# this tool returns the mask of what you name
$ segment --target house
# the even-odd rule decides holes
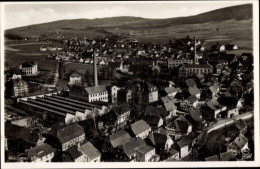
[[[42,52],[47,51],[47,48],[46,47],[42,45],[39,50]]]
[[[172,112],[176,112],[177,107],[176,109],[175,105],[171,105],[170,106],[171,102],[168,102],[170,103],[165,105],[168,106],[169,109],[167,109],[171,112],[168,112],[166,108],[162,107],[159,107],[149,106],[145,108],[145,115],[158,115],[162,117],[165,122],[166,120],[166,122],[173,118],[174,113],[170,113]]]
[[[196,96],[192,95],[190,95],[187,99],[183,100],[180,104],[180,108],[181,107],[187,110],[188,109],[197,107],[198,102],[198,98]]]
[[[192,126],[188,121],[183,115],[180,115],[179,117],[174,120],[175,128],[176,126],[176,131],[183,134],[187,134],[191,132],[192,130]]]
[[[145,145],[141,147],[136,150],[136,161],[139,162],[144,162],[159,161],[159,157],[160,156],[156,155],[155,150],[155,148],[147,145]]]
[[[27,128],[32,127],[36,124],[39,124],[39,118],[31,116],[26,116],[28,117],[23,117],[16,119],[11,120],[11,124],[17,125],[18,126],[25,127]]]
[[[156,151],[159,155],[160,152],[165,150],[168,151],[174,143],[174,142],[170,136],[166,134],[153,132],[149,134],[149,139],[154,147],[156,147]]]
[[[225,65],[221,64],[218,64],[214,67],[216,67],[216,74],[220,75]]]
[[[82,76],[79,72],[75,70],[75,71],[72,72],[70,76],[69,86],[70,85],[79,84],[82,84]]]
[[[177,93],[177,89],[174,87],[167,87],[166,86],[165,91],[169,97],[174,98]]]
[[[129,89],[119,89],[118,92],[118,102],[121,103],[130,103],[132,98],[132,91]]]
[[[185,83],[188,88],[191,87],[196,87],[197,86],[196,82],[192,79],[188,79],[184,81],[186,82]]]
[[[164,106],[166,110],[169,114],[169,115],[165,117],[167,121],[168,120],[172,118],[172,116],[176,116],[177,108],[175,105],[174,100],[174,99],[168,96],[164,96],[166,97],[162,97],[161,100],[162,101]],[[164,111],[163,109],[160,111]],[[158,110],[160,110],[159,108]],[[164,117],[163,115],[162,117]]]
[[[101,158],[101,153],[89,142],[84,142],[82,143],[81,143],[79,148],[78,149],[85,157],[84,163],[85,162],[100,162]]]
[[[177,143],[177,149],[178,147],[177,151],[178,149],[180,156],[180,158],[183,158],[189,155],[190,152],[189,149],[191,142],[190,144],[190,140],[184,139],[183,139],[178,142]]]
[[[245,134],[240,133],[239,136],[236,137],[234,141],[229,144],[227,148],[227,151],[233,151],[231,152],[235,155],[234,156],[240,155],[238,154],[246,155],[250,153],[250,150],[248,146],[248,139],[243,135]]]
[[[15,143],[10,145],[18,146],[20,150],[24,150],[32,148],[38,146],[36,145],[41,145],[44,143],[45,139],[42,135],[35,131],[31,129],[15,125],[9,123],[5,123],[5,137],[6,137],[8,142],[11,143]],[[16,143],[20,142],[19,143],[19,144]],[[10,147],[7,148],[10,149]],[[17,148],[16,146],[15,148]]]
[[[209,87],[206,91],[206,96],[208,99],[212,99],[212,98],[216,97],[220,90],[219,86],[217,85],[213,85]]]
[[[145,103],[149,103],[156,102],[158,99],[158,88],[154,85],[148,82],[145,82],[143,85],[143,102]]]
[[[189,87],[188,91],[190,95],[192,95],[196,96],[197,99],[200,99],[201,93],[199,89],[195,86],[196,87]]]
[[[49,144],[44,143],[41,145],[39,145],[35,147],[28,150],[27,153],[28,158],[33,162],[51,162],[51,161],[54,156],[54,152],[55,154],[56,149],[52,148]]]
[[[63,151],[67,150],[68,148],[83,142],[85,138],[85,133],[82,127],[76,123],[72,123],[74,124],[65,125],[61,125],[57,124],[53,125],[51,129],[46,135],[46,143],[50,144],[51,146],[59,149]]]
[[[220,111],[221,112],[227,110],[227,106],[226,106],[219,104],[219,102],[215,100],[211,100],[207,102],[206,101],[205,105],[202,105],[200,109],[202,113],[202,115],[204,119],[213,120],[213,119],[221,117]]]
[[[116,114],[117,118],[117,120],[115,124],[117,127],[117,129],[120,128],[124,127],[127,123],[128,119],[129,121],[130,113],[130,109],[128,105],[126,104],[121,104],[121,105],[114,107],[112,111]]]
[[[37,62],[25,62],[27,63],[22,63],[24,64],[20,65],[20,69],[22,70],[22,76],[33,76],[38,75],[39,71],[38,73],[38,66]]]
[[[211,48],[211,49],[219,51],[225,51],[225,45],[221,45],[220,44],[216,45],[213,45]]]
[[[125,130],[121,130],[111,135],[110,136],[110,142],[113,148],[118,148],[116,147],[121,146],[125,143],[131,140],[132,139],[130,135]]]
[[[111,103],[116,104],[117,104],[118,100],[118,93],[119,87],[118,87],[114,85],[110,86],[107,86],[108,94],[110,97],[109,96]]]
[[[67,150],[63,152],[62,161],[63,162],[84,162],[85,160],[85,158],[81,151],[78,150],[78,146],[77,145],[73,145],[73,146],[68,148]]]
[[[12,77],[13,80],[18,79],[22,79],[21,70],[15,67],[15,69],[14,67],[11,71]]]
[[[134,138],[131,140],[123,144],[123,150],[124,152],[127,157],[127,159],[125,160],[132,161],[136,161],[137,152],[135,151],[141,147],[145,146],[147,144],[139,137],[135,137],[137,138]]]
[[[75,85],[73,85],[70,90],[69,96],[72,98],[86,101],[91,102],[97,101],[108,102],[108,92],[105,85],[101,85],[92,87],[87,87]]]
[[[239,115],[239,108],[235,108],[233,109],[227,110],[227,114],[224,116],[227,118],[232,118]]]
[[[246,122],[242,119],[237,120],[235,122],[235,126],[241,133],[245,134],[247,131],[247,126]]]
[[[28,83],[24,80],[20,79],[14,79],[16,80],[12,80],[13,88],[12,87],[12,92],[14,97],[22,97],[28,95],[29,91]]]
[[[189,112],[189,114],[194,121],[195,122],[202,122],[202,115],[199,108],[193,108],[195,109],[191,109]]]
[[[161,116],[157,115],[149,115],[145,116],[144,120],[149,124],[152,130],[155,129],[157,129],[162,126],[164,121],[163,120]]]
[[[220,161],[219,157],[217,156],[219,155],[212,155],[214,156],[210,156],[206,158],[205,157],[205,161]]]
[[[234,155],[231,151],[227,151],[227,152],[220,153],[219,157],[220,155],[220,160],[223,161],[236,161],[236,159]]]
[[[143,139],[147,137],[151,131],[151,128],[144,120],[140,120],[132,124],[131,125],[131,129],[137,138],[138,137],[139,137]]]
[[[239,47],[235,44],[228,44],[225,46],[226,50],[237,50],[238,48]]]
[[[170,148],[168,152],[169,154],[169,159],[178,160],[179,160],[180,156],[179,151],[175,149],[171,148]]]

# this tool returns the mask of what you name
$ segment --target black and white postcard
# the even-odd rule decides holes
[[[259,2],[255,0],[247,1],[111,1],[55,2],[1,2],[1,168],[78,168],[187,167],[237,167],[260,166],[259,157],[259,8]]]

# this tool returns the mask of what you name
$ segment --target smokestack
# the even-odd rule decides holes
[[[95,86],[98,86],[98,78],[97,69],[96,58],[96,54],[94,51],[94,54],[93,59],[94,57],[93,61],[94,75],[94,82]]]
[[[196,49],[196,37],[194,37],[194,64],[197,64]]]

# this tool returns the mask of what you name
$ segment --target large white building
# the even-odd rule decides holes
[[[69,94],[71,98],[73,98],[83,100],[90,102],[99,101],[108,102],[108,92],[105,85],[101,85],[92,87],[87,87],[75,85],[70,89],[70,94]]]
[[[207,64],[187,64],[189,65],[185,65],[179,68],[179,77],[186,77],[194,75],[201,75],[212,74],[213,72],[213,67],[211,65]]]
[[[22,76],[33,76],[38,74],[38,67],[37,62],[27,62],[25,63],[21,65],[20,64],[20,68],[22,71]]]
[[[193,64],[193,60],[191,59],[181,58],[183,59],[168,59],[168,68],[174,68],[180,66],[178,65],[189,64]]]
[[[82,76],[79,72],[75,71],[70,75],[70,80],[69,84],[82,84]]]

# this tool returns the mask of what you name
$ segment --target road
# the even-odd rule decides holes
[[[231,124],[235,122],[237,120],[241,119],[245,120],[243,119],[248,119],[252,117],[254,113],[252,112],[248,112],[243,114],[233,117],[235,118],[223,119],[219,119],[218,121],[207,128],[207,134],[208,134],[213,131],[221,128]]]

